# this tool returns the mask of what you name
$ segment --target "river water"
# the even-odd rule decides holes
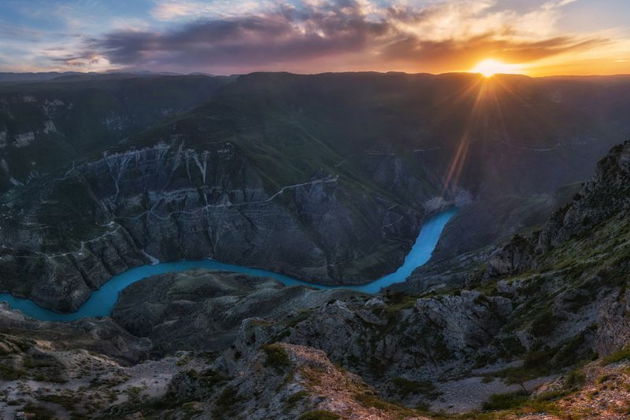
[[[137,267],[115,276],[100,288],[92,293],[90,297],[76,312],[64,314],[54,312],[41,307],[29,300],[15,297],[9,294],[0,294],[0,301],[7,301],[12,308],[20,310],[27,316],[46,321],[58,321],[67,322],[89,317],[109,316],[118,299],[119,293],[128,286],[140,280],[155,275],[197,269],[205,269],[222,270],[242,273],[250,275],[274,278],[287,286],[301,285],[321,289],[341,288],[354,290],[366,293],[376,293],[384,287],[397,283],[404,282],[409,275],[418,267],[426,263],[430,258],[447,223],[456,212],[456,208],[441,213],[427,220],[421,229],[415,243],[406,257],[403,264],[394,272],[366,284],[355,286],[331,286],[298,280],[284,275],[264,270],[223,263],[211,260],[186,261],[154,264]]]

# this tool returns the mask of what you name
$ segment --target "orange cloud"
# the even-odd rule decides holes
[[[230,11],[222,1],[210,4],[193,0],[183,1],[163,0],[153,12],[161,20],[195,19],[169,31],[117,31],[88,41],[82,52],[57,60],[68,65],[91,61],[91,57],[98,57],[112,66],[173,71],[204,71],[216,73],[238,73],[262,70],[284,70],[298,72],[361,70],[383,70],[445,72],[467,70],[484,58],[493,58],[520,65],[532,74],[542,73],[541,67],[561,71],[560,59],[573,71],[578,71],[577,66],[570,67],[571,58],[585,54],[606,55],[621,41],[599,34],[561,34],[556,27],[563,8],[575,0],[550,0],[524,13],[496,8],[498,2],[491,0],[445,1],[427,6],[397,6],[383,7],[370,0],[306,0],[296,3],[240,2]]]

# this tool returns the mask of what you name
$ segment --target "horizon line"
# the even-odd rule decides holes
[[[240,73],[219,74],[196,71],[185,73],[167,71],[135,70],[82,71],[59,71],[55,70],[47,71],[6,71],[0,70],[0,75],[4,74],[23,75],[43,75],[48,74],[71,75],[131,75],[164,76],[196,76],[219,77],[231,77],[244,76],[256,74],[286,74],[302,76],[313,76],[331,74],[365,74],[369,73],[386,75],[391,74],[420,75],[434,76],[455,75],[472,75],[484,77],[481,73],[468,71],[451,71],[438,73],[424,72],[412,72],[389,70],[390,71],[374,70],[359,70],[337,71],[330,71],[307,73],[279,70],[263,70]],[[552,78],[588,78],[619,77],[630,77],[630,73],[590,74],[560,74],[536,76],[523,73],[496,73],[492,77],[503,77],[508,76],[523,77],[535,79]]]

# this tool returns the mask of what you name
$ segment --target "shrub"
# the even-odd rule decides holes
[[[238,392],[234,387],[228,386],[223,391],[219,396],[215,402],[215,409],[213,413],[214,418],[220,419],[227,418],[232,418],[231,414],[233,413],[235,409],[237,404],[243,399],[238,396]]]
[[[303,390],[301,391],[295,392],[295,393],[289,396],[286,400],[286,404],[288,411],[296,406],[298,402],[305,398],[309,395],[307,391]]]
[[[626,360],[630,360],[630,346],[626,346],[626,347],[603,358],[602,362],[605,366],[613,363],[615,363]]]
[[[499,394],[495,394],[491,395],[488,401],[484,403],[482,407],[484,411],[497,410],[505,410],[515,408],[521,406],[529,398],[528,394],[522,391],[509,393]]]
[[[534,320],[531,325],[530,332],[535,336],[546,336],[552,333],[561,320],[561,319],[553,315],[552,311],[548,309],[539,314]]]
[[[29,415],[28,419],[39,420],[49,420],[55,418],[55,413],[48,409],[42,406],[36,405],[32,403],[28,403],[28,404],[24,406],[23,411]]]
[[[355,400],[365,407],[373,407],[388,412],[388,413],[396,416],[396,418],[403,418],[415,416],[417,413],[412,410],[400,405],[380,399],[379,397],[371,392],[362,392],[354,395]]]
[[[304,413],[297,420],[337,420],[341,417],[331,412],[323,410],[315,410]]]
[[[413,394],[419,394],[426,395],[430,397],[437,398],[438,394],[435,387],[432,382],[426,381],[414,381],[406,379],[407,378],[397,377],[392,380],[392,382],[396,388],[398,394],[404,397]]]
[[[499,343],[501,348],[503,357],[511,357],[525,353],[526,349],[522,344],[520,340],[514,335],[510,335],[500,339]]]
[[[586,382],[586,377],[584,373],[578,370],[573,370],[567,374],[565,381],[565,387],[569,389],[576,389],[582,386]]]
[[[23,370],[17,369],[10,366],[2,361],[0,364],[0,379],[9,381],[19,379],[25,376],[27,374]]]
[[[288,355],[286,351],[278,344],[268,344],[263,347],[263,351],[265,352],[266,356],[265,366],[274,368],[278,370],[282,370],[290,365],[290,360]]]
[[[77,403],[79,402],[72,393],[65,393],[63,394],[51,394],[39,396],[39,401],[45,401],[60,405],[67,410],[72,410]]]
[[[205,387],[210,389],[219,384],[226,381],[228,378],[221,374],[211,369],[207,369],[201,372],[192,369],[185,372],[184,374],[188,376],[190,379],[199,381],[199,383]]]

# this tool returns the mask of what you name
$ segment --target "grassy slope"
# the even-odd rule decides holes
[[[11,176],[22,181],[33,171],[46,172],[59,170],[69,165],[71,161],[99,155],[103,151],[129,136],[156,123],[171,114],[188,110],[210,98],[214,91],[231,79],[221,77],[213,78],[202,76],[138,77],[130,76],[110,78],[104,77],[61,79],[42,83],[0,84],[0,131],[5,133],[8,145],[0,150],[0,159],[4,158],[8,162]],[[12,139],[17,135],[34,132],[35,141],[24,147],[14,147]],[[0,190],[8,188],[8,176],[0,169]],[[52,121],[54,129],[46,131],[46,124]]]

